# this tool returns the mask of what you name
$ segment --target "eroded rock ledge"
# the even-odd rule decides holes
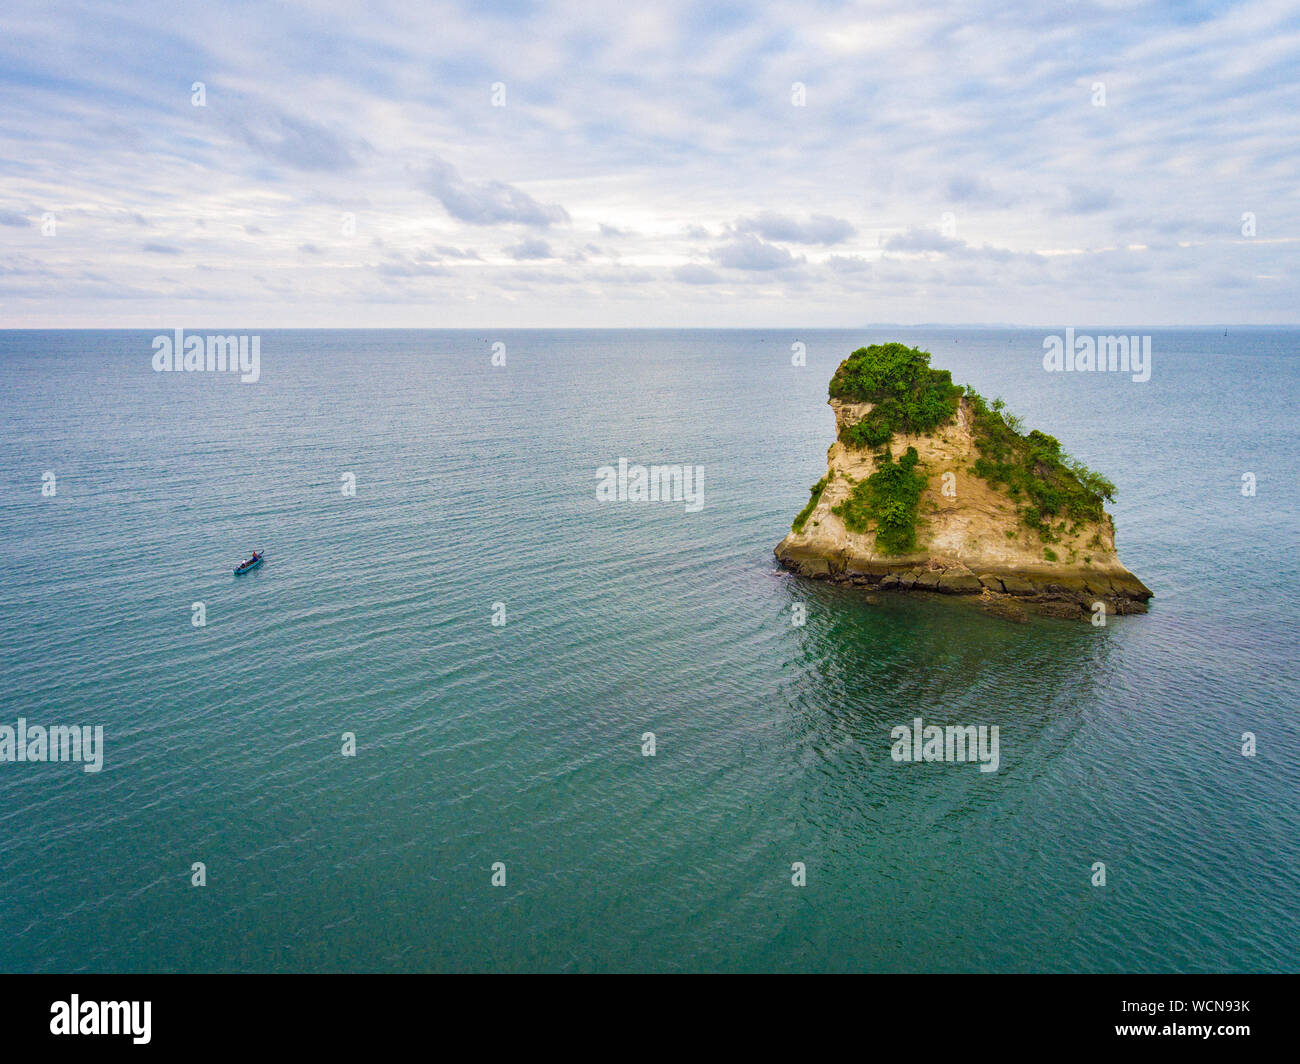
[[[961,562],[932,557],[887,561],[862,558],[846,548],[828,553],[815,543],[797,543],[792,532],[774,551],[782,566],[805,577],[854,584],[871,590],[981,596],[991,611],[1014,617],[1017,611],[997,605],[999,600],[1012,600],[1047,615],[1074,618],[1092,616],[1095,602],[1102,602],[1108,614],[1145,613],[1152,592],[1121,565],[1107,570],[1044,566],[1035,570],[978,566],[974,569]]]

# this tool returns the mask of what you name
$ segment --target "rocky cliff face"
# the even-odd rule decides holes
[[[774,550],[781,564],[800,575],[855,583],[882,590],[915,590],[982,596],[990,610],[1014,617],[1027,605],[1039,612],[1068,617],[1092,616],[1095,602],[1103,602],[1108,613],[1144,612],[1153,593],[1120,563],[1115,550],[1113,522],[1107,513],[1100,522],[1077,522],[1059,531],[1057,539],[1047,544],[1024,523],[1015,501],[973,473],[978,454],[972,430],[972,407],[963,397],[952,420],[926,435],[895,435],[889,446],[896,456],[915,446],[920,460],[915,470],[927,479],[918,508],[915,552],[889,555],[877,549],[875,528],[853,533],[833,510],[848,498],[854,486],[879,468],[871,451],[849,447],[837,438],[828,451],[827,483],[799,532],[792,531]],[[831,399],[838,432],[860,421],[871,409],[872,404]]]

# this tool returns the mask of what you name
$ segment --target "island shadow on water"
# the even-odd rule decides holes
[[[790,640],[797,643],[789,663],[807,683],[791,701],[792,708],[846,721],[852,724],[855,736],[887,751],[889,727],[912,720],[917,707],[926,707],[926,723],[974,723],[973,712],[994,723],[1044,727],[1061,715],[1036,716],[1037,710],[1097,703],[1102,696],[1101,678],[1111,673],[1117,635],[1134,620],[1107,618],[1105,626],[1063,624],[1051,618],[1033,617],[1017,625],[986,614],[975,599],[932,594],[879,593],[866,596],[854,586],[786,577],[787,613],[803,608],[804,625],[791,625]],[[1009,703],[1002,697],[1024,689],[1028,681],[1037,695],[1034,707]]]
[[[1061,836],[1044,836],[1031,811],[1040,792],[1057,793],[1064,779],[1080,783],[1095,769],[1087,760],[1088,732],[1110,728],[1107,690],[1123,663],[1125,638],[1141,628],[1138,618],[1118,618],[1102,629],[1037,617],[1016,625],[986,616],[972,601],[934,595],[881,594],[873,604],[854,586],[788,578],[788,609],[799,604],[807,610],[806,624],[789,627],[786,702],[777,727],[791,766],[782,790],[798,795],[797,808],[787,810],[790,833],[823,889],[815,909],[792,918],[782,932],[816,944],[830,970],[996,970],[1018,962],[1003,956],[1024,938],[1045,949],[1027,917],[1033,899],[1016,899],[1027,920],[1010,936],[998,902],[1000,883],[1045,883],[1058,910],[1043,925],[1053,935],[1073,935],[1080,919],[1092,919],[1086,876],[1069,878],[1088,864],[1069,841],[1096,831],[1087,801],[1057,826]],[[912,729],[919,718],[923,726],[999,729],[997,771],[982,772],[979,761],[900,761],[893,756],[895,728]],[[858,938],[845,939],[840,930],[864,906],[891,927],[898,940],[866,925]],[[975,952],[953,952],[954,935],[969,936]],[[956,903],[958,896],[983,899],[974,909]],[[908,941],[907,962],[900,962],[899,941]]]
[[[838,778],[864,778],[866,785],[840,795],[855,814],[882,819],[891,798],[908,802],[916,787],[928,793],[927,776],[936,771],[970,776],[961,791],[989,796],[1026,782],[1024,772],[1041,773],[1048,762],[1068,749],[1073,735],[1105,712],[1105,677],[1113,674],[1126,620],[1109,620],[1106,628],[1065,624],[1039,617],[1017,626],[983,614],[972,601],[929,595],[878,595],[873,603],[849,585],[788,580],[788,613],[801,606],[807,616],[803,626],[790,626],[786,729],[800,765],[807,773],[819,765],[858,769]],[[998,728],[1000,762],[996,772],[981,773],[977,765],[895,761],[891,755],[893,728],[912,725],[919,716],[925,725]],[[821,795],[808,808],[818,820],[838,806]],[[1022,697],[1027,689],[1036,694],[1032,704]],[[912,810],[927,820],[932,810]],[[851,810],[840,807],[832,819]]]

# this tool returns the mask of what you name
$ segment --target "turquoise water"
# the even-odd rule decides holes
[[[1152,380],[1044,373],[1041,331],[866,329],[854,332],[717,331],[262,332],[261,379],[151,372],[151,332],[0,332],[0,552],[8,578],[0,588],[1,722],[103,725],[106,757],[98,775],[69,764],[0,763],[0,966],[8,971],[1108,971],[1295,970],[1300,939],[1300,698],[1294,672],[1300,541],[1296,488],[1300,331],[1154,331]],[[821,472],[834,429],[824,390],[836,363],[857,345],[892,338],[914,344],[1114,480],[1120,558],[1157,593],[1150,613],[1093,626],[1041,619],[1019,627],[954,601],[881,597],[799,580],[777,569],[771,553]],[[919,715],[927,722],[999,725],[1002,767],[893,762],[889,730]],[[703,465],[704,506],[596,502],[596,469],[618,461]],[[264,567],[236,580],[230,570],[256,547],[268,550]],[[807,343],[807,367],[789,364],[794,341]],[[1242,732],[1257,734],[1258,756],[1241,756]],[[206,863],[207,886],[190,886],[193,862]],[[357,756],[341,757],[342,733],[356,733]],[[1093,862],[1106,863],[1107,886],[1090,885]],[[806,864],[807,886],[791,885],[792,862]],[[642,733],[656,734],[656,756],[641,756]],[[1257,474],[1258,495],[1241,496],[1246,471]],[[493,343],[505,343],[506,367],[490,365]],[[56,474],[57,496],[41,496],[44,472]],[[192,626],[192,603],[204,602],[207,626]],[[491,886],[493,862],[505,862],[506,885]]]

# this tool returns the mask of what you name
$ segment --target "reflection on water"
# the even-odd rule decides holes
[[[867,595],[862,589],[785,576],[786,607],[800,601],[807,607],[807,625],[789,632],[790,668],[799,678],[786,686],[788,713],[782,721],[782,736],[797,769],[798,816],[808,837],[821,839],[818,874],[829,892],[820,895],[828,930],[822,947],[847,968],[878,965],[889,970],[975,970],[1007,963],[1002,952],[980,942],[980,927],[993,940],[1006,915],[993,912],[1003,890],[1031,879],[1054,840],[1027,833],[1020,813],[1052,784],[1112,678],[1116,643],[1126,625],[1143,623],[1142,617],[1114,619],[1105,627],[1039,618],[1018,625],[987,615],[971,600],[935,596]],[[998,772],[982,773],[977,762],[895,762],[891,756],[891,730],[919,716],[926,725],[998,725],[1000,764]],[[831,931],[848,908],[879,914],[895,928],[845,943]],[[1059,910],[1054,932],[1074,939],[1081,915],[1098,900],[1082,889]],[[954,926],[967,928],[970,938],[959,947],[948,939]],[[1009,905],[1026,908],[1022,932],[1036,926],[1023,899]],[[1075,857],[1082,877],[1089,862]]]

